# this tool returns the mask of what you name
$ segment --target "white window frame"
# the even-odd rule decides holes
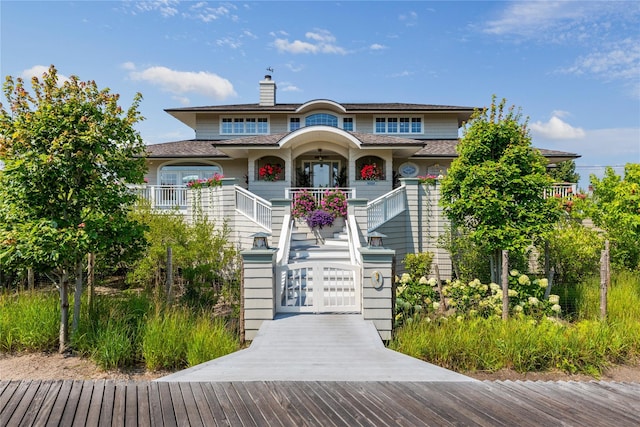
[[[374,116],[372,133],[377,134],[404,135],[419,135],[424,133],[424,120],[422,116],[414,115],[403,115],[385,116],[379,115],[381,116]],[[417,132],[414,131],[414,127],[415,119],[418,119],[420,124],[420,130]],[[378,131],[378,123],[384,123],[384,131]],[[395,124],[396,131],[389,131],[390,126],[390,122]],[[407,132],[402,132],[402,123],[406,123],[405,127],[407,128]]]
[[[220,135],[267,135],[270,133],[269,118],[264,116],[224,116],[220,118]],[[230,132],[225,128],[225,124],[230,128]]]

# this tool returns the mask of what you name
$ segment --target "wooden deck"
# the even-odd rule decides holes
[[[265,381],[243,382],[150,382],[78,381],[6,381],[0,381],[0,426],[185,426],[437,426],[468,425],[493,426],[612,426],[619,427],[640,425],[640,383],[576,382],[278,382]]]

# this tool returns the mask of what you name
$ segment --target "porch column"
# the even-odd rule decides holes
[[[393,265],[393,260],[395,255],[395,251],[390,249],[364,247],[360,249],[362,260],[363,273],[362,288],[363,303],[362,304],[362,315],[365,320],[371,320],[374,324],[380,335],[381,339],[386,341],[391,340],[392,336],[393,316],[393,290],[394,286]]]
[[[275,303],[276,295],[274,270],[276,258],[276,249],[252,249],[240,252],[243,260],[243,279],[242,288],[243,300],[242,311],[243,317],[242,324],[245,334],[245,340],[253,340],[264,320],[273,320],[275,313]]]
[[[271,237],[272,244],[278,246],[278,248],[284,248],[283,244],[286,242],[281,242],[281,237],[286,236],[287,232],[285,228],[289,226],[289,221],[291,217],[291,210],[292,200],[288,199],[271,199],[270,201],[272,206]]]
[[[405,187],[407,214],[407,230],[406,253],[413,253],[423,252],[425,247],[425,241],[428,237],[428,213],[425,205],[426,201],[426,195],[424,187],[420,183],[418,178],[400,178],[400,184]]]

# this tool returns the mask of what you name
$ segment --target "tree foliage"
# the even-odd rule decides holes
[[[549,174],[556,183],[579,183],[580,175],[575,171],[576,167],[574,160],[568,160],[559,163],[553,168],[549,169]]]
[[[32,78],[32,93],[27,90],[22,79],[8,76],[4,85],[4,93],[9,105],[8,111],[0,103],[0,159],[6,164],[0,176],[0,265],[21,268],[31,267],[58,275],[64,311],[67,281],[77,270],[87,252],[109,253],[115,263],[120,255],[143,248],[143,227],[128,215],[135,198],[125,184],[142,182],[145,169],[143,157],[144,144],[134,125],[142,119],[138,111],[141,95],[137,94],[131,107],[125,111],[118,105],[119,95],[110,93],[109,89],[99,89],[94,81],[80,81],[75,75],[63,83],[58,79],[57,70],[52,65],[41,79]],[[61,348],[65,338],[61,331]]]
[[[593,220],[594,224],[606,231],[606,235],[611,243],[611,260],[617,266],[640,271],[640,163],[629,163],[625,166],[624,177],[617,175],[611,167],[607,167],[603,179],[598,179],[595,175],[591,175],[590,180],[594,193],[587,204],[587,213]]]
[[[492,252],[497,265],[496,253],[502,250],[522,252],[537,238],[549,231],[559,216],[558,201],[544,198],[545,189],[549,188],[552,182],[546,171],[546,161],[539,152],[531,147],[531,140],[526,125],[522,120],[521,113],[512,107],[506,110],[504,98],[498,105],[494,95],[490,108],[475,111],[465,129],[464,135],[457,148],[459,157],[453,161],[447,175],[442,181],[442,204],[448,217],[455,226],[465,228],[473,241]]]

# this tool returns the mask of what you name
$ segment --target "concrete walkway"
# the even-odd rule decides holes
[[[187,382],[206,381],[224,382],[229,381],[411,381],[416,382],[477,381],[471,378],[385,348],[373,324],[362,319],[361,315],[334,315],[330,314],[314,315],[299,315],[279,316],[275,320],[264,322],[250,347],[228,355],[158,379],[157,381]]]

